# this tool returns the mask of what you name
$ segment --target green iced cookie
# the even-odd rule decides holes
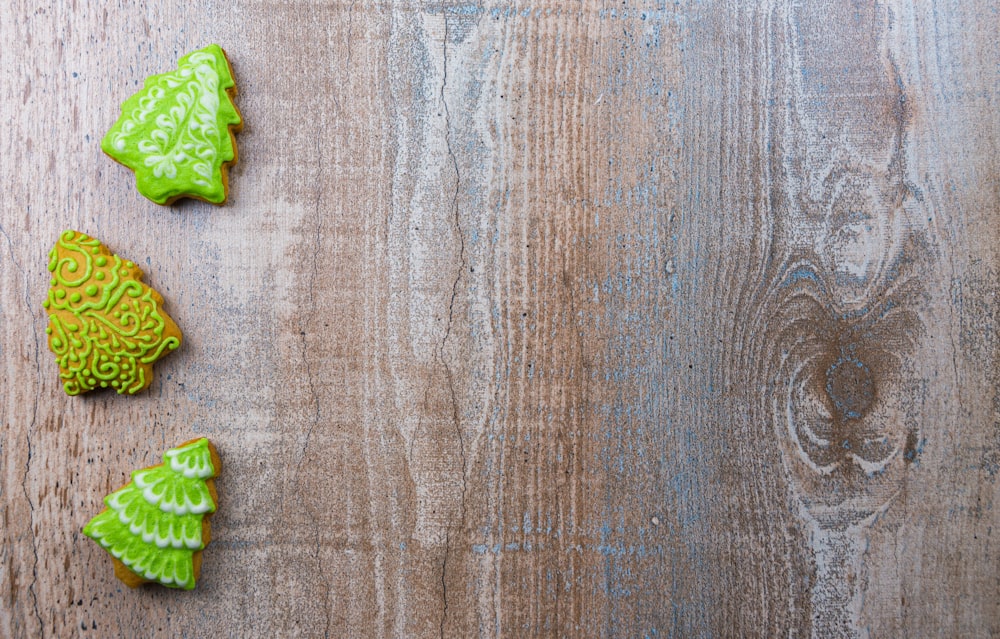
[[[190,197],[221,205],[228,194],[228,167],[238,159],[233,134],[242,128],[242,119],[232,100],[236,89],[230,65],[222,48],[214,44],[181,57],[175,71],[147,78],[142,89],[123,103],[121,116],[102,140],[102,149],[112,158],[135,172],[137,188],[142,195],[159,204],[169,204],[178,198]]]
[[[162,465],[134,471],[130,483],[104,498],[106,509],[92,519],[83,529],[83,533],[99,544],[116,560],[115,571],[118,578],[132,588],[151,581],[171,588],[194,589],[200,571],[201,553],[210,539],[210,533],[204,518],[215,511],[217,499],[213,479],[218,475],[221,464],[212,444],[204,437],[169,450],[164,455]]]

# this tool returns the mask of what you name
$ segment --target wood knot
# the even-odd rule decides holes
[[[875,397],[875,386],[871,369],[861,361],[852,357],[842,357],[826,370],[826,392],[831,402],[835,414],[840,420],[849,421],[860,419],[871,407]]]
[[[898,488],[899,474],[906,468],[906,455],[915,455],[923,381],[916,376],[915,353],[924,329],[919,311],[922,291],[904,254],[888,264],[882,286],[870,286],[863,301],[844,303],[836,276],[824,277],[813,260],[803,259],[789,263],[776,281],[774,303],[765,315],[765,339],[772,357],[767,363],[770,384],[769,409],[795,489],[813,517],[827,526],[841,526],[860,521],[888,502]]]

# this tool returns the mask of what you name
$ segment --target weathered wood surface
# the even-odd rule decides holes
[[[996,5],[985,0],[536,4],[301,2],[101,3],[15,0],[0,6],[0,372],[0,637],[76,636],[675,637],[767,636],[980,637],[1000,635],[1000,409],[997,330],[1000,83]],[[47,250],[66,227],[92,234],[144,267],[186,335],[183,349],[160,363],[153,386],[142,397],[64,396],[44,341]],[[134,191],[131,174],[101,155],[98,144],[128,93],[188,51],[210,42],[223,44],[233,61],[245,123],[228,206],[149,204]],[[114,580],[106,554],[78,532],[108,493],[171,445],[203,433],[217,444],[226,463],[203,578],[196,591],[128,590]]]

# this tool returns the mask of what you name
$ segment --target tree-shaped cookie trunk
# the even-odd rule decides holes
[[[175,71],[147,78],[142,89],[123,102],[121,115],[102,140],[102,149],[112,158],[135,172],[137,188],[142,195],[159,204],[168,205],[178,198],[191,197],[215,204],[223,204],[228,194],[228,167],[237,161],[237,150],[233,134],[242,129],[242,119],[233,101],[236,89],[231,67],[222,48],[214,44],[181,57]]]
[[[98,388],[115,388],[119,394],[134,394],[146,388],[152,382],[152,366],[156,360],[179,347],[182,340],[181,330],[162,309],[164,301],[160,294],[142,282],[143,272],[139,267],[111,252],[97,240],[72,230],[63,233],[49,255],[50,287],[48,298],[43,304],[49,316],[48,343],[57,360],[65,393],[75,395]]]
[[[132,472],[130,482],[104,499],[106,509],[91,520],[83,529],[83,533],[98,543],[113,557],[116,577],[130,587],[152,582],[168,587],[189,590],[194,588],[200,573],[202,551],[211,539],[208,517],[216,511],[218,498],[213,479],[221,472],[221,461],[213,445],[205,437],[186,442],[164,453],[162,464]]]

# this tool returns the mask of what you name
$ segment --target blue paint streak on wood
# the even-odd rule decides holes
[[[607,206],[624,206],[635,215],[630,224],[634,231],[619,233],[608,241],[619,258],[616,270],[596,285],[604,302],[605,315],[594,320],[612,333],[601,380],[616,393],[611,402],[595,407],[604,426],[600,456],[609,488],[598,534],[598,550],[605,559],[604,593],[612,603],[606,631],[633,624],[636,609],[656,609],[670,593],[656,591],[670,580],[668,574],[675,561],[664,541],[674,536],[690,541],[682,563],[689,565],[701,563],[694,541],[702,538],[704,524],[697,506],[704,497],[699,477],[689,470],[670,476],[671,443],[679,439],[664,409],[669,402],[669,321],[665,291],[677,291],[677,273],[670,277],[661,268],[666,245],[674,243],[662,229],[669,212],[660,208],[655,171],[648,180],[628,190],[616,184],[603,203]],[[689,453],[702,446],[697,432],[692,427],[682,435]],[[683,610],[683,603],[677,612],[681,617],[703,616],[703,611]],[[671,500],[685,508],[675,514],[669,512]],[[654,515],[662,523],[657,527],[649,522]],[[681,577],[674,574],[673,584],[681,583]],[[703,458],[701,451],[693,456]]]
[[[672,86],[673,79],[662,63],[663,43],[677,40],[665,35],[665,24],[683,32],[673,13],[608,9],[601,17],[628,20],[618,50],[608,49],[607,67],[614,70],[599,91],[639,103],[639,116],[649,124],[654,141],[639,151],[646,157],[612,157],[608,170],[613,176],[602,198],[592,206],[620,212],[611,223],[615,235],[604,231],[605,215],[599,218],[613,263],[604,279],[590,283],[599,293],[604,313],[593,319],[600,333],[611,334],[600,366],[604,403],[593,407],[603,427],[598,455],[607,487],[597,532],[598,550],[604,558],[604,582],[600,585],[609,607],[604,633],[612,636],[619,627],[644,628],[644,636],[706,636],[712,599],[703,595],[712,589],[701,582],[709,572],[704,540],[710,537],[707,507],[713,498],[711,481],[704,469],[714,467],[712,410],[694,412],[704,416],[697,424],[689,420],[681,431],[671,417],[672,405],[696,403],[711,407],[715,391],[713,364],[700,358],[697,352],[684,352],[708,337],[689,336],[684,345],[669,334],[684,300],[693,298],[705,251],[698,246],[686,248],[694,258],[688,263],[675,263],[672,273],[665,272],[666,260],[675,258],[682,233],[671,222],[672,189],[662,178],[673,174],[676,149],[670,139],[678,134],[684,104]],[[707,382],[690,398],[674,397],[679,374]],[[704,210],[698,185],[685,203],[692,211]],[[688,373],[687,363],[700,367],[697,373]]]

